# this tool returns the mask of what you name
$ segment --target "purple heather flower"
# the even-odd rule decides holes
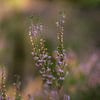
[[[44,61],[42,60],[38,60],[39,63],[42,63]]]
[[[35,65],[38,69],[40,66],[40,65],[36,63]]]
[[[47,72],[51,71],[51,70],[48,66],[47,68]]]
[[[48,59],[51,59],[51,56],[48,56]]]
[[[65,94],[63,100],[70,100],[70,96],[69,96]]]
[[[48,57],[47,53],[46,55],[45,53],[43,56],[44,59]]]
[[[50,78],[53,78],[53,75],[49,75],[46,77]]]
[[[64,77],[60,77],[59,80],[64,80]]]
[[[46,83],[49,85],[51,85],[53,83],[49,80],[48,79]]]
[[[58,65],[62,65],[63,63],[64,62],[58,61]]]
[[[70,96],[68,96],[68,100],[70,100]]]
[[[63,71],[60,67],[58,70],[58,72],[63,73],[64,71],[64,69]]]

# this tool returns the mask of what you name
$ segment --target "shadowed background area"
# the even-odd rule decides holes
[[[39,84],[38,89],[41,85],[41,81],[38,77],[38,72],[34,69],[31,53],[31,46],[28,35],[28,31],[30,23],[30,16],[36,17],[38,14],[40,17],[41,21],[44,25],[44,32],[45,30],[44,36],[46,37],[47,43],[46,43],[50,53],[53,54],[52,51],[56,49],[56,24],[55,24],[60,11],[65,11],[66,15],[66,20],[64,34],[64,45],[66,49],[69,53],[69,74],[66,78],[65,82],[64,83],[65,91],[69,91],[68,92],[71,96],[72,100],[99,100],[100,96],[100,42],[100,0],[0,0],[0,64],[4,64],[7,69],[7,80],[8,78],[7,84],[11,85],[15,80],[14,75],[20,75],[20,79],[22,82],[25,94],[26,93],[24,89],[32,91],[31,90],[27,88],[33,88],[34,91],[36,91],[35,87],[31,86],[33,81],[35,85],[36,84]]]

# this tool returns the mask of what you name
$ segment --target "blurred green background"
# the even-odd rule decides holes
[[[6,67],[8,71],[7,70],[8,83],[10,83],[11,84],[14,80],[14,75],[17,74],[21,76],[22,85],[23,84],[28,81],[32,78],[33,80],[37,75],[37,73],[34,69],[31,53],[31,45],[28,36],[28,30],[30,23],[30,19],[28,18],[32,15],[37,15],[41,16],[41,22],[44,24],[45,32],[44,36],[46,37],[48,46],[50,52],[56,49],[56,25],[55,23],[59,14],[59,11],[65,11],[66,15],[66,19],[64,37],[64,44],[67,51],[68,49],[69,55],[69,70],[70,68],[69,74],[66,78],[65,82],[64,83],[65,91],[67,91],[71,96],[72,100],[100,100],[100,0],[0,0],[0,64],[4,64]]]

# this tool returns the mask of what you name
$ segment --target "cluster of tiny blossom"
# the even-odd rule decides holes
[[[44,84],[44,86],[50,86],[54,88],[54,87],[57,88],[57,89],[62,87],[62,84],[64,80],[65,74],[66,73],[65,70],[67,65],[66,62],[66,51],[64,50],[63,41],[63,36],[64,26],[65,20],[65,16],[66,15],[62,14],[59,19],[56,23],[57,27],[57,41],[58,41],[56,53],[56,63],[53,63],[51,55],[50,57],[47,51],[47,48],[45,46],[45,39],[44,39],[42,34],[43,32],[43,25],[40,23],[36,23],[35,25],[32,21],[29,31],[29,35],[31,43],[33,48],[32,51],[32,55],[34,62],[35,66],[38,70],[40,74]]]
[[[57,26],[57,42],[58,42],[57,46],[57,50],[55,51],[56,55],[56,68],[57,76],[56,76],[58,81],[57,82],[59,89],[61,87],[64,80],[65,75],[66,71],[67,70],[65,70],[67,66],[66,61],[67,56],[66,55],[66,51],[64,50],[63,41],[63,36],[64,26],[65,20],[65,16],[63,13],[61,17],[60,15],[60,19],[56,22]]]
[[[59,51],[56,51],[56,56],[57,54],[56,59],[56,70],[57,76],[56,76],[58,81],[57,81],[59,89],[61,87],[64,80],[65,75],[66,71],[67,64],[66,63],[66,54],[64,49],[61,54]]]
[[[44,85],[49,85],[49,86],[53,84],[54,79],[55,79],[52,73],[53,72],[52,65],[53,64],[51,59],[52,59],[51,55],[50,57],[47,51],[47,48],[45,46],[45,40],[42,35],[43,33],[43,28],[42,24],[38,24],[40,23],[36,24],[31,24],[29,34],[31,42],[33,47],[32,54],[36,69],[38,69],[39,72],[43,81]]]

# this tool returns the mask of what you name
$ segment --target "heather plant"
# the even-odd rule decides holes
[[[6,88],[6,76],[4,66],[0,66],[2,67],[1,70],[2,68],[1,75],[1,81],[0,94],[0,100],[6,100],[7,99]]]
[[[32,55],[34,63],[35,68],[38,70],[41,76],[41,78],[43,82],[43,90],[42,92],[44,93],[46,100],[70,100],[70,97],[66,95],[62,95],[61,90],[62,92],[63,86],[63,84],[65,77],[67,71],[66,70],[67,65],[66,62],[67,55],[65,49],[64,50],[63,39],[64,28],[65,18],[65,14],[63,13],[61,13],[59,18],[56,23],[57,29],[57,49],[55,51],[55,57],[53,58],[48,52],[48,50],[45,45],[45,40],[43,34],[44,33],[43,30],[44,26],[40,22],[34,23],[33,19],[31,22],[31,26],[29,28],[29,35],[32,46]],[[48,96],[47,97],[51,97],[47,99],[46,97],[46,95],[50,95]]]
[[[1,77],[0,88],[0,100],[12,100],[11,97],[10,98],[7,94],[6,80],[6,72],[4,71],[6,71],[4,66],[1,66],[1,73],[0,77],[1,75],[0,79]],[[14,94],[13,96],[14,100],[21,100],[21,97],[20,88],[21,90],[20,86],[21,84],[19,80],[19,76],[16,75],[15,80],[16,78],[16,81],[13,85],[14,89],[13,87],[14,92],[13,90]]]

